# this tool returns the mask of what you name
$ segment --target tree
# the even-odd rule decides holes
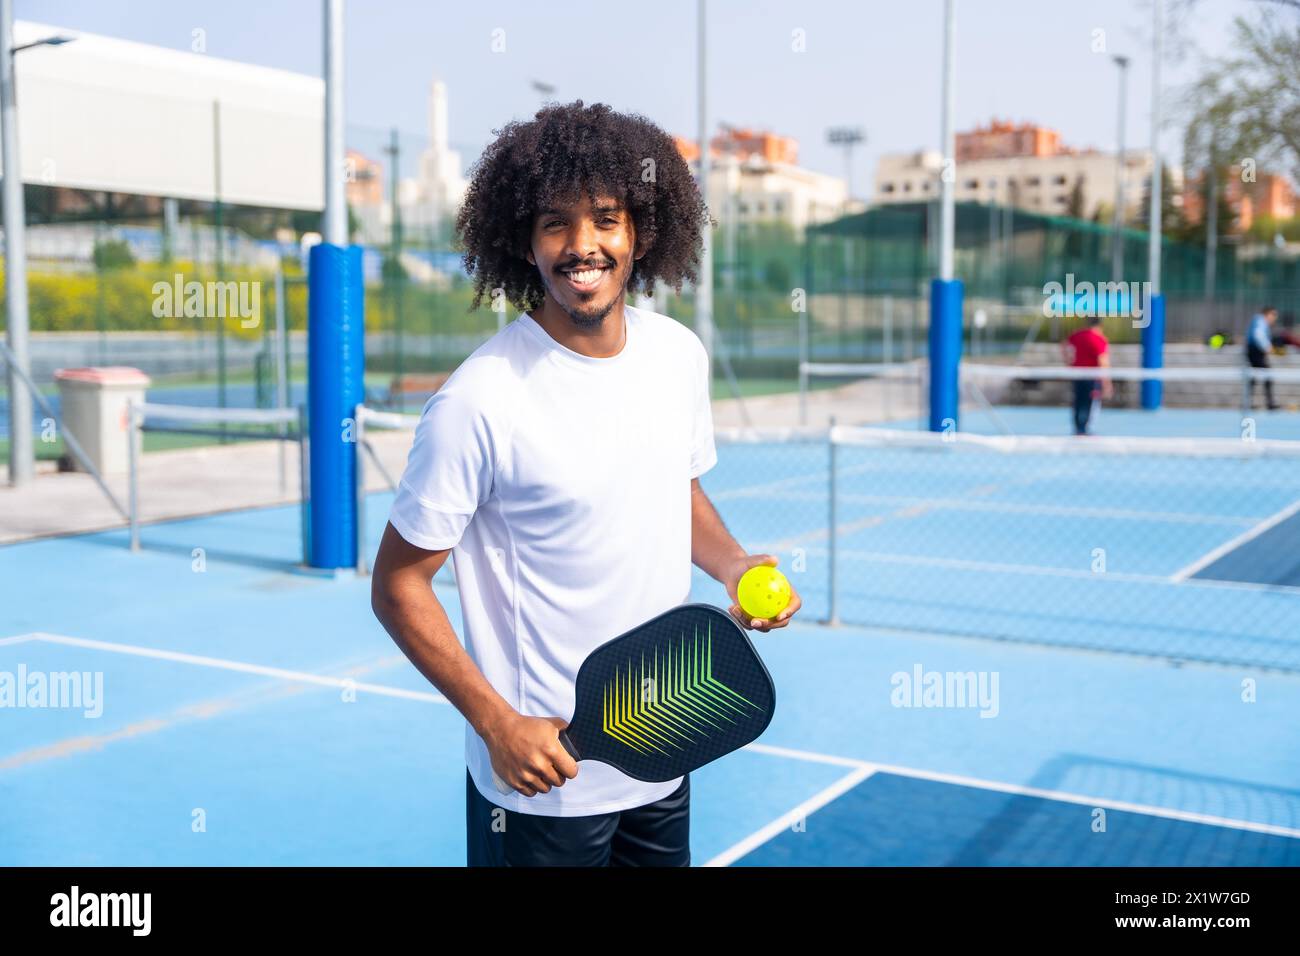
[[[1171,238],[1177,237],[1183,229],[1183,222],[1180,205],[1180,198],[1167,162],[1161,162],[1161,234]],[[1150,177],[1148,177],[1144,187],[1136,224],[1139,228],[1146,229],[1149,222],[1151,194]]]
[[[97,271],[103,272],[126,268],[134,265],[135,261],[128,244],[122,240],[106,240],[95,243],[91,257]]]
[[[1233,23],[1233,56],[1212,60],[1188,91],[1184,105],[1189,117],[1185,139],[1185,164],[1191,168],[1253,160],[1258,169],[1268,165],[1290,169],[1293,179],[1300,181],[1300,0],[1275,0],[1250,18],[1238,16]]]
[[[1233,234],[1236,221],[1236,213],[1229,201],[1226,181],[1229,170],[1222,168],[1212,171],[1207,170],[1203,171],[1194,186],[1199,197],[1201,213],[1198,221],[1192,224],[1184,214],[1182,224],[1178,237],[1183,241],[1199,245],[1205,244],[1208,225],[1208,215],[1210,196],[1211,174],[1217,177],[1218,187],[1216,193],[1217,220],[1215,229],[1221,243],[1224,236]]]
[[[1087,218],[1085,205],[1084,180],[1082,176],[1077,176],[1068,198],[1067,207],[1067,215],[1073,218],[1082,220]]]

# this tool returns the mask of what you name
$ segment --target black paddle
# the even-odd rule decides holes
[[[558,738],[573,759],[604,762],[639,780],[659,782],[677,778],[739,748],[759,737],[773,718],[776,691],[769,674],[744,631],[729,614],[711,605],[696,602],[674,608],[592,650],[581,666],[575,683],[576,701],[573,718]],[[503,793],[514,792],[494,771],[494,784]]]

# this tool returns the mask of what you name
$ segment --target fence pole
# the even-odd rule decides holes
[[[828,452],[829,464],[828,497],[828,613],[826,624],[838,627],[839,621],[837,610],[837,516],[836,500],[837,496],[837,456],[834,432],[836,420],[833,414],[830,418],[828,433]]]
[[[882,360],[885,364],[893,361],[892,311],[892,296],[886,295],[882,299],[883,315],[883,349],[884,355]]]
[[[300,489],[301,503],[300,507],[301,525],[302,560],[303,566],[310,566],[310,524],[309,517],[310,487],[310,452],[307,425],[306,408],[300,403],[297,407],[298,415],[298,436],[300,467]]]
[[[278,263],[274,275],[276,342],[275,364],[276,368],[276,408],[288,408],[286,318],[285,289],[283,269]],[[278,429],[281,439],[278,452],[278,461],[281,496],[285,495],[287,490],[287,469],[285,444],[286,430],[284,422],[279,424]]]
[[[365,530],[366,526],[365,513],[366,496],[365,455],[365,426],[366,406],[358,405],[356,409],[354,430],[355,446],[356,506],[357,541],[356,545],[357,557],[356,571],[359,576],[367,576],[368,570],[365,549]]]

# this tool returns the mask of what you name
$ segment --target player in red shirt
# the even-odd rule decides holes
[[[1101,328],[1101,316],[1091,317],[1088,326],[1073,333],[1061,345],[1064,359],[1069,366],[1077,368],[1109,368],[1108,341]],[[1079,379],[1073,381],[1073,420],[1076,435],[1086,435],[1093,408],[1093,403],[1097,398],[1110,399],[1113,394],[1112,382],[1108,376],[1099,375],[1097,379]]]

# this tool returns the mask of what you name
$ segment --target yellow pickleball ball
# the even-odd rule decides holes
[[[761,565],[749,569],[740,579],[737,590],[739,603],[742,610],[753,618],[766,619],[774,618],[787,607],[791,599],[791,587],[786,577],[773,566]]]

